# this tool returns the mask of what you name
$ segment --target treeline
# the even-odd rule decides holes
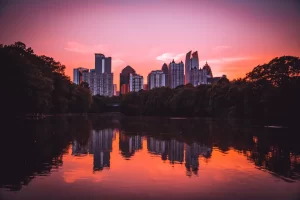
[[[173,116],[188,117],[228,117],[266,119],[299,119],[300,111],[300,61],[298,57],[284,56],[279,58],[275,58],[268,63],[256,67],[242,79],[234,80],[230,82],[227,78],[223,77],[218,82],[211,85],[202,85],[194,87],[190,84],[172,89],[165,87],[153,89],[149,91],[144,91],[129,93],[123,96],[121,101],[122,111],[125,115]]]
[[[31,48],[27,48],[25,44],[21,42],[17,42],[11,45],[4,45],[0,44],[0,58],[2,66],[2,79],[4,79],[4,91],[2,91],[4,103],[3,105],[6,115],[17,116],[29,114],[46,113],[81,113],[86,112],[90,109],[92,101],[92,97],[88,88],[84,85],[76,85],[71,82],[69,77],[65,75],[65,66],[51,58],[43,55],[41,56],[36,55]]]
[[[92,96],[86,83],[79,85],[73,84],[69,77],[65,75],[65,66],[50,57],[36,55],[32,49],[21,42],[17,42],[11,45],[0,45],[0,58],[2,69],[3,91],[2,89],[3,110],[6,115],[16,116],[40,113],[46,114],[51,113],[93,113],[110,112],[114,103],[121,103],[120,111],[126,115],[169,116],[192,117],[222,117],[255,118],[298,119],[300,111],[300,61],[298,57],[286,56],[275,58],[268,63],[256,67],[242,79],[230,81],[223,77],[218,82],[211,85],[202,85],[195,87],[189,84],[172,89],[166,87],[156,88],[152,90],[129,93],[120,97],[114,97]]]

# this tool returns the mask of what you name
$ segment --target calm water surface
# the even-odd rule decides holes
[[[300,143],[297,131],[289,129],[269,128],[242,121],[228,121],[201,119],[179,119],[127,118],[91,116],[87,117],[51,117],[41,121],[30,121],[16,124],[1,142],[5,150],[1,163],[4,167],[1,171],[0,190],[2,199],[132,199],[264,199],[300,199]]]

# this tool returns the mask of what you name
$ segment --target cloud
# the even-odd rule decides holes
[[[156,59],[161,61],[168,62],[173,60],[174,59],[176,61],[180,60],[185,54],[183,53],[179,54],[169,53],[164,53],[161,55],[156,57]]]
[[[118,65],[124,63],[124,61],[120,59],[113,59],[112,62],[113,64]]]
[[[120,59],[112,59],[112,71],[118,70],[124,63],[124,61]]]
[[[222,45],[224,46],[217,46],[212,49],[214,51],[219,51],[217,52],[222,51],[230,48],[232,47],[228,46]]]
[[[82,44],[77,42],[71,41],[69,42],[68,42],[66,47],[64,49],[68,51],[84,54],[88,53],[92,53],[103,52],[104,50],[104,48],[102,44],[90,45],[92,46]]]
[[[206,61],[210,64],[221,64],[234,62],[248,60],[252,60],[257,58],[254,57],[227,57],[223,58],[215,59],[202,60],[198,62],[201,63],[205,63]]]

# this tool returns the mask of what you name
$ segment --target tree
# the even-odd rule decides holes
[[[245,78],[246,80],[251,82],[255,82],[258,84],[269,83],[276,87],[279,87],[287,82],[288,82],[292,79],[290,78],[296,77],[300,75],[300,64],[299,59],[298,57],[290,56],[284,56],[280,57],[277,57],[273,59],[268,63],[267,64],[259,65],[253,69],[249,74],[248,72]]]

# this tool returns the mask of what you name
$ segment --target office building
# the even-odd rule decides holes
[[[92,95],[97,95],[108,96],[110,97],[114,95],[113,77],[113,73],[111,73],[111,57],[106,57],[102,54],[95,54],[95,69],[91,69],[90,72],[86,71],[85,70],[82,74],[82,80],[88,83],[91,91]]]
[[[192,51],[191,51],[186,54],[185,69],[185,84],[191,83],[193,86],[197,86],[203,84],[210,84],[213,76],[212,75],[212,71],[210,67],[210,66],[206,63],[201,70],[201,68],[199,68],[199,62],[198,53],[196,50],[193,54]]]
[[[129,86],[123,86],[123,84],[128,85],[129,85],[129,76],[130,74],[134,74],[136,73],[134,69],[132,67],[128,66],[127,66],[121,71],[120,76],[120,93],[122,94],[126,94],[122,92],[125,91],[123,92],[127,92],[130,90],[125,89]]]
[[[213,78],[213,76],[211,68],[208,64],[207,61],[206,64],[202,67],[204,68],[202,69],[207,71],[207,74],[208,78]]]
[[[198,53],[196,50],[193,54],[192,51],[190,51],[186,54],[185,67],[185,84],[192,83],[190,84],[196,85],[193,83],[198,82],[198,79],[199,73],[196,71],[199,70],[199,62]]]
[[[80,67],[78,68],[73,69],[73,82],[78,85],[84,80],[82,80],[83,76],[83,72],[89,72],[89,69]]]
[[[185,65],[185,78],[184,83],[186,84],[190,83],[190,78],[191,62],[191,55],[192,51],[190,51],[186,54]]]
[[[134,74],[130,73],[129,76],[129,92],[137,92],[143,89],[143,76],[136,74]]]
[[[168,87],[169,85],[169,77],[168,79],[169,75],[169,69],[166,63],[164,63],[161,70],[162,70],[165,75],[165,86]]]
[[[148,82],[148,86],[149,90],[153,89],[154,88],[160,87],[164,87],[166,86],[165,82],[166,84],[166,76],[163,72],[162,70],[155,70],[149,73],[147,78]]]
[[[169,64],[169,78],[168,76],[169,82],[169,87],[172,88],[172,89],[178,87],[176,86],[184,85],[184,65],[182,61],[179,63],[175,63],[174,60]]]
[[[97,74],[110,73],[111,73],[111,57],[106,57],[102,54],[98,53],[95,53],[95,69]]]

